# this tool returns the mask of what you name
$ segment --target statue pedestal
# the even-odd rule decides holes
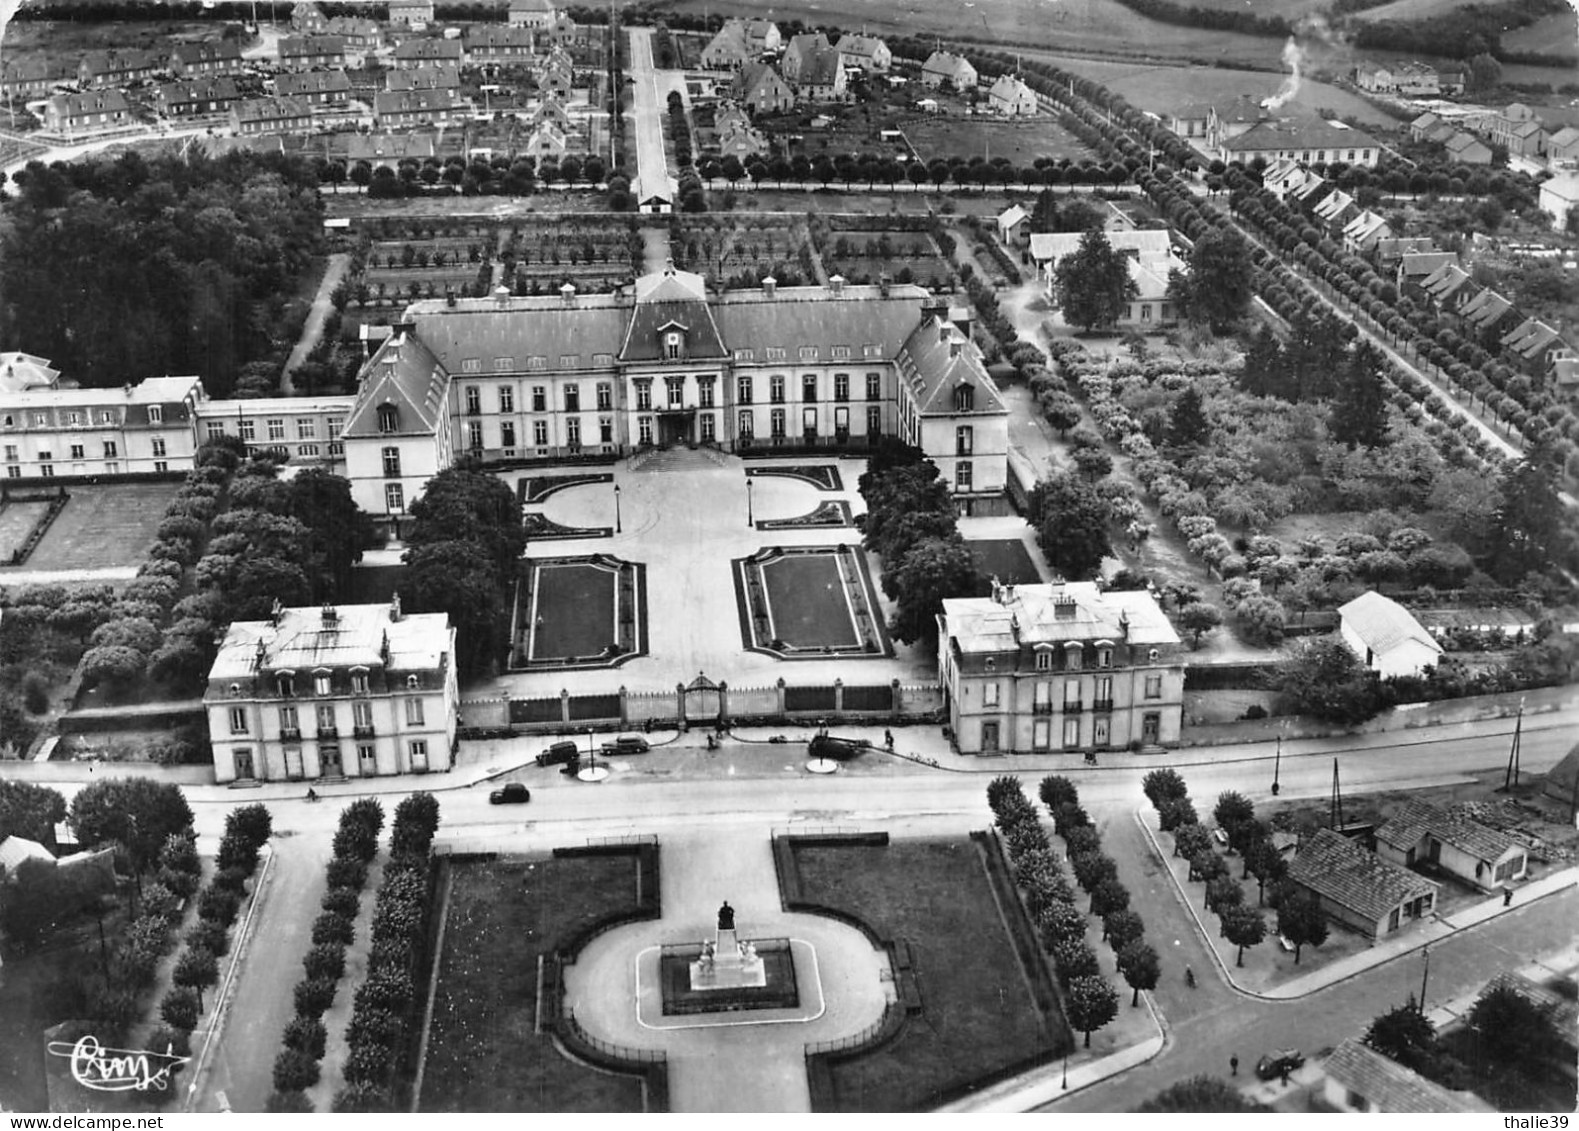
[[[761,987],[766,985],[766,972],[764,962],[750,942],[739,942],[734,929],[719,929],[709,950],[704,943],[704,951],[700,958],[690,964],[690,986],[693,991],[735,989],[745,987]]]

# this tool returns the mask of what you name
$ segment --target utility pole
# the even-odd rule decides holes
[[[1338,758],[1333,759],[1333,774],[1330,804],[1330,815],[1331,827],[1336,831],[1341,831],[1343,824]]]
[[[1522,719],[1525,699],[1521,697],[1510,749],[1504,784],[1500,792],[1509,792],[1512,787],[1517,786],[1519,779],[1519,757],[1521,741]]]

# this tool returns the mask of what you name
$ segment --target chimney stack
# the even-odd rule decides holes
[[[322,608],[322,623],[324,628],[329,629],[337,628],[338,618],[337,609],[330,603],[326,602]]]

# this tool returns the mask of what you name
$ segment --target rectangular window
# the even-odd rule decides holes
[[[765,348],[765,359],[770,361],[779,360],[784,360],[786,355],[784,347],[769,346]]]
[[[532,386],[531,396],[532,397],[532,412],[543,412],[547,411],[547,407],[546,386]]]
[[[41,463],[39,469],[41,477],[54,477],[55,473],[52,463]]]
[[[297,731],[299,727],[298,709],[294,706],[284,706],[279,709],[280,719],[280,725],[282,732]]]
[[[374,745],[369,743],[358,743],[357,749],[361,772],[363,776],[371,776],[376,774],[376,750]]]
[[[493,360],[493,370],[496,372],[509,372],[515,368],[514,360],[513,356],[496,356]]]
[[[105,459],[112,459],[118,457],[118,445],[116,441],[111,440],[103,441],[103,454]]]
[[[165,472],[169,470],[168,461],[162,460],[155,460],[154,470],[157,472]]]
[[[566,442],[573,449],[579,448],[581,443],[581,421],[579,417],[571,417],[566,420]]]
[[[882,409],[877,406],[868,406],[866,413],[866,429],[869,436],[874,437],[880,434],[882,429]]]
[[[232,707],[229,711],[230,734],[249,734],[249,721],[246,707]]]
[[[1100,747],[1105,747],[1109,745],[1111,732],[1111,718],[1105,715],[1094,717],[1093,724],[1093,745]]]
[[[467,386],[464,390],[465,412],[470,415],[480,414],[480,389],[476,386]]]
[[[213,440],[226,434],[223,422],[214,421],[210,421],[205,424],[207,439]]]
[[[802,400],[807,403],[815,403],[818,399],[818,376],[814,374],[804,374],[802,381],[803,387]]]
[[[672,409],[677,409],[683,407],[684,377],[666,377],[666,384],[667,406]]]
[[[747,442],[754,437],[754,414],[752,410],[747,409],[739,412],[737,429],[740,439]]]
[[[1078,679],[1065,680],[1064,695],[1064,711],[1077,711],[1081,709],[1081,685]]]
[[[267,421],[267,436],[270,441],[280,441],[285,439],[285,423],[283,418],[272,418]]]
[[[256,440],[256,421],[252,419],[241,419],[238,424],[238,434],[243,441],[250,442]]]
[[[414,740],[409,743],[411,766],[412,771],[425,772],[428,768],[428,745],[426,740]]]
[[[514,399],[513,388],[509,386],[501,386],[498,391],[500,413],[513,413],[514,409]]]
[[[565,411],[570,412],[576,412],[580,411],[579,394],[579,384],[567,384],[564,388]]]
[[[652,396],[651,379],[637,381],[635,386],[636,398],[636,406],[639,411],[650,411],[652,407]]]
[[[638,442],[643,445],[651,445],[653,441],[653,424],[651,416],[640,416],[638,420]]]
[[[604,416],[599,419],[600,443],[606,444],[610,444],[614,442],[613,426],[613,418]]]
[[[866,399],[870,401],[880,400],[882,396],[881,382],[881,373],[866,373]]]
[[[10,465],[6,467],[7,477],[12,478],[20,478],[22,469],[17,465]]]
[[[382,451],[382,457],[384,476],[390,478],[399,477],[401,473],[401,467],[400,450],[396,447],[385,447]]]
[[[849,409],[845,407],[836,407],[834,421],[834,430],[836,441],[841,444],[847,442],[849,437]]]
[[[753,403],[753,378],[749,376],[738,376],[737,381],[737,402],[742,405],[748,405]]]
[[[956,491],[967,492],[973,489],[973,464],[967,460],[961,460],[956,465]]]
[[[398,514],[402,512],[404,503],[403,486],[397,483],[387,484],[385,489],[387,513]]]
[[[716,439],[715,430],[715,416],[709,412],[700,415],[699,423],[700,433],[700,439],[704,442],[712,442]]]
[[[990,682],[983,685],[983,705],[986,707],[997,707],[999,704],[999,684],[995,682]]]
[[[1150,674],[1145,677],[1144,688],[1144,698],[1149,699],[1160,699],[1162,695],[1162,676],[1158,674]]]
[[[320,734],[330,731],[337,729],[333,704],[320,704],[315,709],[315,717],[317,729]]]
[[[405,716],[407,725],[417,726],[425,725],[424,702],[421,698],[407,698],[405,702]]]
[[[781,404],[785,402],[785,379],[781,374],[770,377],[770,403]]]
[[[351,683],[353,693],[362,694],[367,694],[369,690],[369,674],[365,671],[353,671],[351,674]]]
[[[773,409],[771,414],[770,425],[772,437],[777,440],[783,439],[786,434],[786,414],[784,409]]]
[[[800,346],[798,353],[800,360],[805,361],[813,361],[817,360],[818,354],[818,347],[814,346]]]
[[[579,354],[561,354],[559,357],[559,368],[563,370],[567,369],[571,369],[579,367]]]
[[[844,402],[849,400],[849,387],[850,381],[848,373],[837,373],[834,378],[834,400],[838,402]]]
[[[842,360],[851,358],[851,348],[847,345],[833,345],[831,348],[831,357],[836,360]]]
[[[331,439],[336,439],[340,438],[344,425],[344,418],[338,417],[330,417],[327,421],[328,434]]]
[[[148,407],[148,418],[149,422],[155,424],[162,423],[162,406],[156,405],[152,405]]]
[[[166,447],[166,441],[160,437],[155,437],[152,441],[152,455],[156,457],[163,457],[167,454]]]
[[[73,460],[80,460],[85,458],[85,446],[82,444],[71,444],[69,447],[69,458]],[[47,457],[50,453],[41,453],[41,457]]]
[[[311,418],[297,418],[297,440],[311,440],[316,438],[316,421]]]
[[[534,445],[541,447],[548,445],[549,441],[548,421],[540,419],[532,420],[533,440]]]
[[[533,371],[546,370],[547,366],[547,356],[539,355],[528,356],[528,362],[527,369]]]
[[[612,409],[612,384],[605,382],[599,382],[596,387],[597,409],[602,410]]]
[[[1065,749],[1071,749],[1078,748],[1080,744],[1080,719],[1077,715],[1064,720],[1063,729],[1063,745]]]
[[[1036,719],[1033,723],[1032,743],[1033,749],[1045,751],[1050,747],[1050,719]]]
[[[973,428],[969,426],[961,426],[956,428],[956,456],[970,456],[973,451]]]
[[[516,445],[516,430],[515,423],[511,421],[501,422],[500,432],[501,440],[501,447],[507,449],[514,449]]]
[[[475,451],[480,451],[484,444],[482,423],[478,422],[471,422],[467,424],[468,449]]]
[[[353,702],[353,723],[356,728],[371,728],[373,724],[373,714],[371,702],[363,700]]]
[[[715,404],[715,379],[711,377],[698,377],[698,403],[701,408],[712,408]]]

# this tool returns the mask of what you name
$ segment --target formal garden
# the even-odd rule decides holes
[[[511,666],[513,670],[566,669],[615,666],[647,651],[646,567],[601,554],[588,557],[529,558],[522,561],[516,587]]]
[[[766,547],[751,556],[733,562],[736,596],[745,648],[784,659],[862,658],[893,655],[864,553],[858,546],[840,545],[831,546]]]

